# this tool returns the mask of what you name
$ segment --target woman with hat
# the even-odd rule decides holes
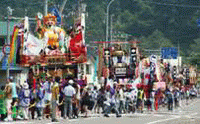
[[[22,85],[22,89],[19,95],[20,104],[22,109],[23,116],[25,120],[28,120],[28,114],[30,102],[30,93],[29,86],[27,82],[24,82],[23,87]]]

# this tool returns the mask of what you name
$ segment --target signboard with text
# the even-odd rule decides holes
[[[178,51],[176,47],[163,47],[161,50],[161,57],[164,59],[177,59],[178,53]]]

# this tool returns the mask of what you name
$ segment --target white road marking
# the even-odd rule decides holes
[[[153,124],[161,122],[163,122],[176,119],[180,118],[180,116],[175,116],[177,117],[171,118],[163,119],[151,122],[147,123],[148,124]]]
[[[171,117],[173,118],[169,118],[153,121],[146,124],[153,124],[161,122],[163,122],[176,119],[183,117],[189,118],[192,119],[200,119],[200,117],[196,117],[194,116],[198,114],[197,112],[193,113],[191,112],[193,111],[183,110],[185,109],[192,106],[200,100],[198,98],[197,100],[191,101],[192,102],[188,105],[182,106],[181,111],[180,109],[178,113],[176,112],[161,112],[163,111],[156,113],[157,112],[153,113],[140,113],[126,114],[122,114],[122,117],[133,116],[159,116],[157,117],[165,116],[165,114],[173,115],[177,115],[175,116]],[[92,114],[91,117],[87,118],[81,118],[81,120],[85,121],[87,120],[91,120],[95,118],[104,118],[103,115],[104,114]],[[35,122],[25,121],[18,121],[16,122],[5,122],[2,124],[30,124]],[[72,123],[79,120],[80,122],[80,117],[79,119],[72,119],[68,120],[68,123]],[[62,121],[58,122],[50,122],[46,124],[54,124],[62,122]],[[117,115],[113,114],[110,114],[110,117],[114,117]],[[186,112],[190,112],[188,113],[186,115]],[[164,114],[159,114],[159,113],[163,113]]]
[[[155,124],[156,123],[163,122],[176,119],[183,117],[192,118],[200,118],[200,117],[191,117],[197,115],[198,113],[197,112],[195,113],[186,115],[178,116],[171,118],[163,119],[151,122],[147,123],[148,124]],[[188,105],[184,106],[185,108],[190,107],[199,101],[197,100]]]
[[[200,119],[200,117],[189,117],[195,119]]]

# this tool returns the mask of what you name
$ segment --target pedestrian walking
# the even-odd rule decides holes
[[[75,117],[78,118],[79,108],[80,94],[80,88],[79,84],[75,83],[72,84],[74,85],[72,85],[76,92],[75,96],[72,100],[72,117],[75,118]]]
[[[94,86],[93,91],[91,93],[91,99],[94,103],[94,106],[92,111],[94,112],[92,113],[96,113],[97,103],[97,94],[98,96],[97,88],[98,87]]]
[[[44,98],[45,104],[49,101],[51,101],[51,96],[52,94],[51,89],[53,84],[53,80],[51,76],[49,76],[45,82],[44,85],[45,94]]]
[[[119,113],[120,113],[121,115],[123,110],[125,114],[126,111],[125,108],[125,97],[124,92],[122,88],[122,86],[120,86],[117,88],[116,97],[117,101],[115,101],[119,104],[117,105]],[[128,99],[127,97],[126,101]],[[127,106],[127,108],[128,108],[128,107]]]
[[[190,94],[189,89],[186,89],[185,95],[186,97],[186,105],[190,104],[189,103]]]
[[[20,104],[22,111],[24,120],[28,120],[29,119],[28,116],[30,101],[30,92],[28,83],[25,82],[23,85],[22,89],[19,96]]]
[[[114,113],[115,111],[116,117],[121,117],[121,116],[118,111],[116,105],[116,101],[115,94],[114,90],[113,92],[110,86],[108,86],[106,92],[106,98],[107,100],[105,102],[105,111],[104,115],[105,117],[109,117],[108,113],[109,114],[113,109]]]
[[[166,94],[168,106],[168,110],[173,110],[173,101],[174,97],[172,91],[170,89]]]
[[[29,108],[30,116],[31,119],[35,119],[36,103],[36,96],[37,98],[35,89],[31,88],[30,92],[31,90],[30,99],[30,104]]]
[[[38,83],[37,86],[36,93],[37,97],[36,98],[36,103],[37,101],[36,106],[37,117],[40,121],[42,119],[44,107],[45,103],[44,105],[44,96],[45,92],[43,88],[42,88],[40,83]]]
[[[88,117],[88,107],[90,106],[91,98],[89,94],[88,90],[85,90],[82,97],[81,107],[82,105],[81,109],[82,107],[82,112],[86,113],[85,114],[85,117]]]
[[[144,94],[144,90],[142,89],[142,85],[140,84],[137,85],[138,90],[137,95],[137,100],[136,107],[138,111],[139,109],[139,112],[143,112],[143,104]]]
[[[18,101],[17,86],[16,82],[15,82],[13,77],[11,75],[10,79],[10,83],[9,83],[12,88],[12,104],[11,102],[12,108],[11,107],[12,110],[12,116],[13,120],[16,120],[17,114]]]
[[[59,86],[59,103],[58,107],[60,112],[61,112],[61,118],[64,118],[64,100],[63,102],[64,98],[63,90],[65,86],[65,82],[67,81],[63,80],[62,80]]]
[[[180,97],[180,93],[178,88],[175,88],[174,91],[174,96],[175,108],[179,107]]]
[[[52,92],[51,105],[51,116],[52,122],[58,122],[58,120],[56,118],[56,110],[57,106],[59,103],[59,89],[60,77],[55,77],[55,82],[54,80],[53,85],[51,89],[52,89],[51,92]]]
[[[102,88],[100,88],[98,92],[97,99],[97,111],[98,115],[101,107],[103,112],[104,110],[104,101],[106,100],[104,92],[104,89]]]
[[[6,121],[12,121],[13,120],[11,114],[12,116],[11,102],[12,104],[12,84],[11,83],[13,78],[11,77],[10,76],[7,80],[7,83],[5,88],[6,98],[6,104],[7,114],[7,118],[3,119]]]
[[[74,82],[71,78],[68,82],[68,84],[64,89],[63,91],[64,95],[64,119],[65,117],[66,119],[67,115],[70,120],[72,117],[72,98],[74,98],[76,93],[74,88],[72,86]]]

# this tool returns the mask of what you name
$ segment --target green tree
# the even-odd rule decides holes
[[[141,48],[144,49],[150,49],[157,50],[163,47],[172,47],[173,45],[171,41],[167,38],[165,37],[163,33],[158,30],[155,30],[151,35],[147,37],[143,36],[140,38],[140,42],[141,40],[142,42],[140,45]]]
[[[189,62],[194,65],[198,64],[199,66],[200,62],[199,63],[200,59],[200,38],[196,39],[194,39],[194,43],[190,45],[190,56],[189,57],[191,58],[188,58],[188,62]]]
[[[199,28],[196,20],[200,17],[199,6],[200,5],[198,0],[152,0],[154,1],[146,0],[115,0],[111,5],[109,11],[110,15],[114,14],[113,21],[113,31],[119,31],[127,33],[142,39],[145,41],[150,37],[157,28],[161,32],[163,37],[170,40],[172,45],[177,46],[179,40],[180,43],[180,48],[183,53],[182,55],[188,56],[191,50],[187,47],[191,44],[196,42],[193,40],[199,38]],[[86,17],[86,43],[89,43],[91,41],[96,41],[105,40],[106,24],[106,8],[110,0],[83,0],[81,1],[87,4],[87,9],[88,17]],[[7,11],[6,9],[9,5],[13,10],[13,16],[18,17],[23,17],[26,15],[34,19],[38,12],[44,13],[44,0],[40,1],[36,0],[5,0],[0,3],[1,8],[0,11],[1,17],[7,17]],[[63,11],[63,15],[69,16],[64,18],[65,26],[68,27],[73,25],[74,16],[70,15],[71,12],[77,12],[79,0],[72,1],[68,0]],[[63,0],[49,0],[49,8],[55,6],[62,5]],[[150,47],[149,45],[144,47]],[[1,20],[4,18],[0,18]],[[30,23],[34,23],[33,21]]]
[[[96,5],[95,7],[91,8],[90,9],[88,12],[88,17],[86,19],[86,40],[88,44],[91,41],[95,41],[104,40],[105,38],[105,16],[106,18],[105,9],[100,5]]]

